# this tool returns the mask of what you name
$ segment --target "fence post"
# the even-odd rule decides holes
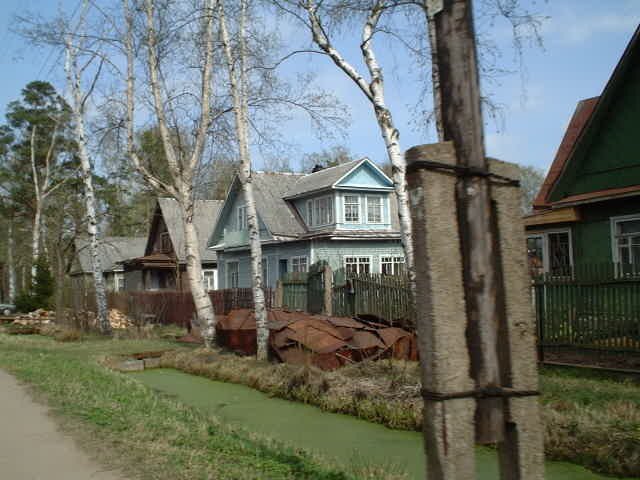
[[[283,284],[282,280],[277,280],[276,286],[275,299],[275,303],[274,307],[279,309],[283,308]]]
[[[331,267],[327,264],[324,265],[323,280],[324,283],[323,288],[323,299],[324,303],[323,310],[324,314],[328,316],[333,316],[333,306],[332,302],[333,298],[332,294],[333,292],[333,278],[332,271]]]
[[[475,399],[471,396],[455,397],[474,390],[475,385],[470,375],[470,361],[466,337],[467,319],[463,281],[463,260],[461,254],[456,201],[456,177],[425,169],[411,170],[412,163],[424,159],[433,160],[452,165],[456,164],[456,155],[452,142],[415,147],[406,152],[408,190],[412,219],[415,251],[416,289],[420,294],[416,297],[418,339],[424,402],[424,442],[430,478],[434,480],[469,480],[475,478],[474,429]]]

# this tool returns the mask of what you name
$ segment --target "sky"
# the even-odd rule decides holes
[[[522,69],[515,60],[511,32],[506,24],[496,23],[489,33],[501,52],[499,66],[517,72],[500,78],[496,84],[482,85],[483,93],[502,106],[502,121],[497,123],[489,119],[485,123],[486,152],[490,156],[507,161],[548,169],[578,101],[600,94],[631,37],[640,22],[640,0],[521,0],[522,6],[546,18],[541,27],[543,46],[525,45]],[[293,60],[283,67],[285,73],[293,74],[298,69],[313,69],[322,88],[333,91],[350,109],[352,121],[345,139],[320,140],[315,137],[309,122],[301,115],[281,126],[286,137],[296,144],[289,153],[292,166],[296,166],[303,154],[329,148],[336,144],[345,145],[357,157],[366,156],[377,162],[386,161],[386,153],[371,107],[356,86],[328,59],[318,55],[308,55]],[[6,103],[19,98],[21,88],[34,79],[49,81],[60,90],[64,89],[63,59],[51,49],[37,49],[25,45],[22,39],[11,32],[13,14],[29,10],[48,15],[60,8],[70,11],[77,7],[78,0],[1,0],[0,12],[0,116],[4,116]],[[375,46],[385,73],[386,99],[400,133],[401,145],[404,151],[415,145],[434,142],[433,134],[416,128],[411,108],[415,103],[420,84],[409,74],[411,70],[410,59],[399,49],[392,49],[387,42],[379,41]],[[336,46],[353,65],[364,71],[358,50],[358,32],[352,35],[347,33],[336,39]],[[289,21],[279,25],[283,39],[298,46],[308,44],[308,34]],[[255,168],[261,168],[259,157]]]

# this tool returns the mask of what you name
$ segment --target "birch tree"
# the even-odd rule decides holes
[[[398,203],[398,212],[402,244],[405,254],[405,260],[410,281],[413,289],[415,285],[415,276],[411,221],[407,196],[405,176],[405,163],[399,137],[399,131],[396,127],[390,110],[385,101],[385,93],[383,69],[379,65],[373,45],[373,40],[381,16],[387,6],[387,0],[375,0],[367,10],[366,19],[362,27],[360,48],[362,57],[367,69],[368,79],[355,66],[348,62],[332,41],[323,25],[320,10],[323,2],[317,3],[313,0],[299,0],[296,5],[306,14],[306,19],[299,15],[283,2],[277,2],[281,8],[294,15],[304,23],[311,33],[313,42],[326,54],[345,75],[353,81],[371,105],[392,167],[392,178]]]
[[[193,223],[195,203],[193,184],[198,165],[201,161],[208,129],[211,123],[210,103],[214,51],[213,28],[214,0],[205,0],[201,10],[202,36],[199,40],[203,45],[202,60],[200,67],[200,93],[198,101],[199,115],[191,149],[184,149],[179,130],[172,135],[168,115],[174,113],[171,109],[171,99],[163,96],[166,89],[162,82],[156,23],[157,7],[154,0],[144,0],[145,33],[142,39],[146,52],[146,64],[155,120],[158,126],[166,159],[166,167],[172,179],[166,181],[151,172],[138,154],[134,140],[135,87],[136,81],[134,39],[134,16],[127,0],[122,0],[122,8],[126,26],[125,47],[127,61],[126,90],[126,117],[128,157],[147,183],[159,194],[175,199],[181,213],[185,244],[187,275],[199,322],[206,326],[204,337],[207,347],[211,346],[215,337],[215,315],[211,301],[201,281],[202,272],[197,229]]]
[[[220,34],[226,59],[233,104],[240,161],[239,176],[244,195],[247,217],[251,258],[252,286],[257,333],[257,359],[266,361],[268,354],[268,339],[267,314],[264,297],[262,271],[262,253],[258,220],[253,192],[251,173],[251,161],[249,148],[247,78],[246,39],[245,24],[246,20],[247,0],[240,0],[240,8],[238,34],[239,43],[238,52],[238,58],[234,57],[230,43],[223,0],[218,0],[218,11],[220,27]]]
[[[98,60],[97,55],[90,55],[83,66],[78,63],[79,53],[84,51],[86,36],[83,31],[80,35],[74,35],[68,31],[64,37],[65,47],[65,71],[67,79],[67,85],[71,98],[71,111],[74,123],[74,135],[77,146],[82,175],[84,190],[87,229],[97,311],[97,319],[100,330],[104,334],[111,334],[111,326],[108,318],[106,292],[102,267],[98,249],[99,245],[98,234],[98,219],[93,181],[93,167],[87,138],[85,125],[86,105],[101,72],[101,63],[94,75],[89,89],[85,92],[82,86],[82,75],[93,62]],[[84,31],[87,12],[89,7],[88,0],[83,0],[82,4],[78,29]]]

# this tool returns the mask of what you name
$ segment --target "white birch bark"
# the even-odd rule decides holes
[[[14,255],[14,246],[13,223],[13,218],[10,218],[8,224],[8,236],[7,255],[8,277],[8,297],[9,303],[13,304],[15,302],[16,290],[16,275]]]
[[[251,161],[249,149],[248,116],[246,82],[246,34],[245,30],[246,12],[246,0],[241,0],[241,8],[238,34],[240,43],[239,55],[240,71],[236,72],[236,62],[232,53],[231,49],[224,8],[224,0],[218,0],[218,8],[221,37],[228,70],[235,118],[240,160],[239,179],[244,193],[251,255],[252,286],[257,334],[257,359],[266,361],[268,357],[268,342],[269,334],[263,286],[262,269],[262,254],[259,229],[259,224],[253,192],[251,173]]]
[[[164,182],[150,171],[136,153],[134,142],[134,95],[135,83],[133,33],[133,16],[129,8],[128,0],[121,0],[127,29],[125,44],[127,55],[127,115],[126,119],[127,131],[128,155],[133,165],[151,187],[159,194],[170,196],[178,202],[182,217],[182,224],[184,235],[187,276],[199,322],[206,327],[203,333],[206,346],[210,349],[215,339],[215,328],[216,318],[210,298],[201,282],[202,272],[198,233],[193,222],[195,203],[193,188],[194,174],[202,156],[208,128],[211,122],[209,106],[210,102],[213,55],[213,24],[214,0],[206,0],[204,9],[205,29],[204,41],[206,46],[205,59],[202,71],[199,125],[197,129],[195,143],[190,154],[180,151],[174,146],[164,109],[159,61],[157,54],[157,35],[154,20],[155,4],[154,0],[145,0],[144,7],[146,18],[146,43],[148,56],[147,61],[155,115],[159,128],[168,168],[172,178],[170,183]]]
[[[412,290],[415,295],[415,273],[411,221],[406,185],[405,174],[406,165],[399,140],[399,133],[394,124],[390,110],[386,106],[384,94],[384,80],[382,68],[378,64],[372,44],[372,38],[385,5],[385,0],[377,0],[371,8],[362,32],[361,52],[371,79],[370,83],[344,58],[331,42],[324,30],[317,12],[318,7],[313,0],[307,0],[302,4],[307,13],[313,40],[333,61],[360,89],[371,103],[387,152],[388,157],[392,165],[392,178],[398,203],[398,211],[402,244],[404,249],[407,269]]]
[[[89,237],[89,249],[91,260],[96,303],[98,324],[102,333],[106,335],[111,333],[111,328],[107,313],[107,301],[103,273],[98,250],[98,226],[95,194],[93,184],[93,168],[91,164],[84,124],[84,107],[87,97],[82,93],[81,80],[81,74],[78,68],[77,59],[79,46],[74,44],[71,36],[67,35],[65,40],[66,46],[66,53],[65,70],[67,77],[67,82],[72,96],[71,111],[74,121],[75,138],[78,148],[78,155],[80,159],[85,195],[85,205],[87,220],[87,230]],[[84,19],[88,6],[88,1],[83,0],[80,26],[84,27]]]

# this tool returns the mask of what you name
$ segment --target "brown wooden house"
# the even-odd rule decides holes
[[[169,198],[159,198],[152,217],[144,255],[140,257],[132,258],[124,262],[126,290],[158,290],[163,289],[184,290],[189,288],[186,273],[185,246],[181,215],[176,201]],[[198,232],[203,273],[202,280],[207,290],[217,289],[217,262],[216,253],[206,248],[207,241],[213,229],[220,209],[223,202],[218,200],[197,200],[194,209],[194,223]]]

